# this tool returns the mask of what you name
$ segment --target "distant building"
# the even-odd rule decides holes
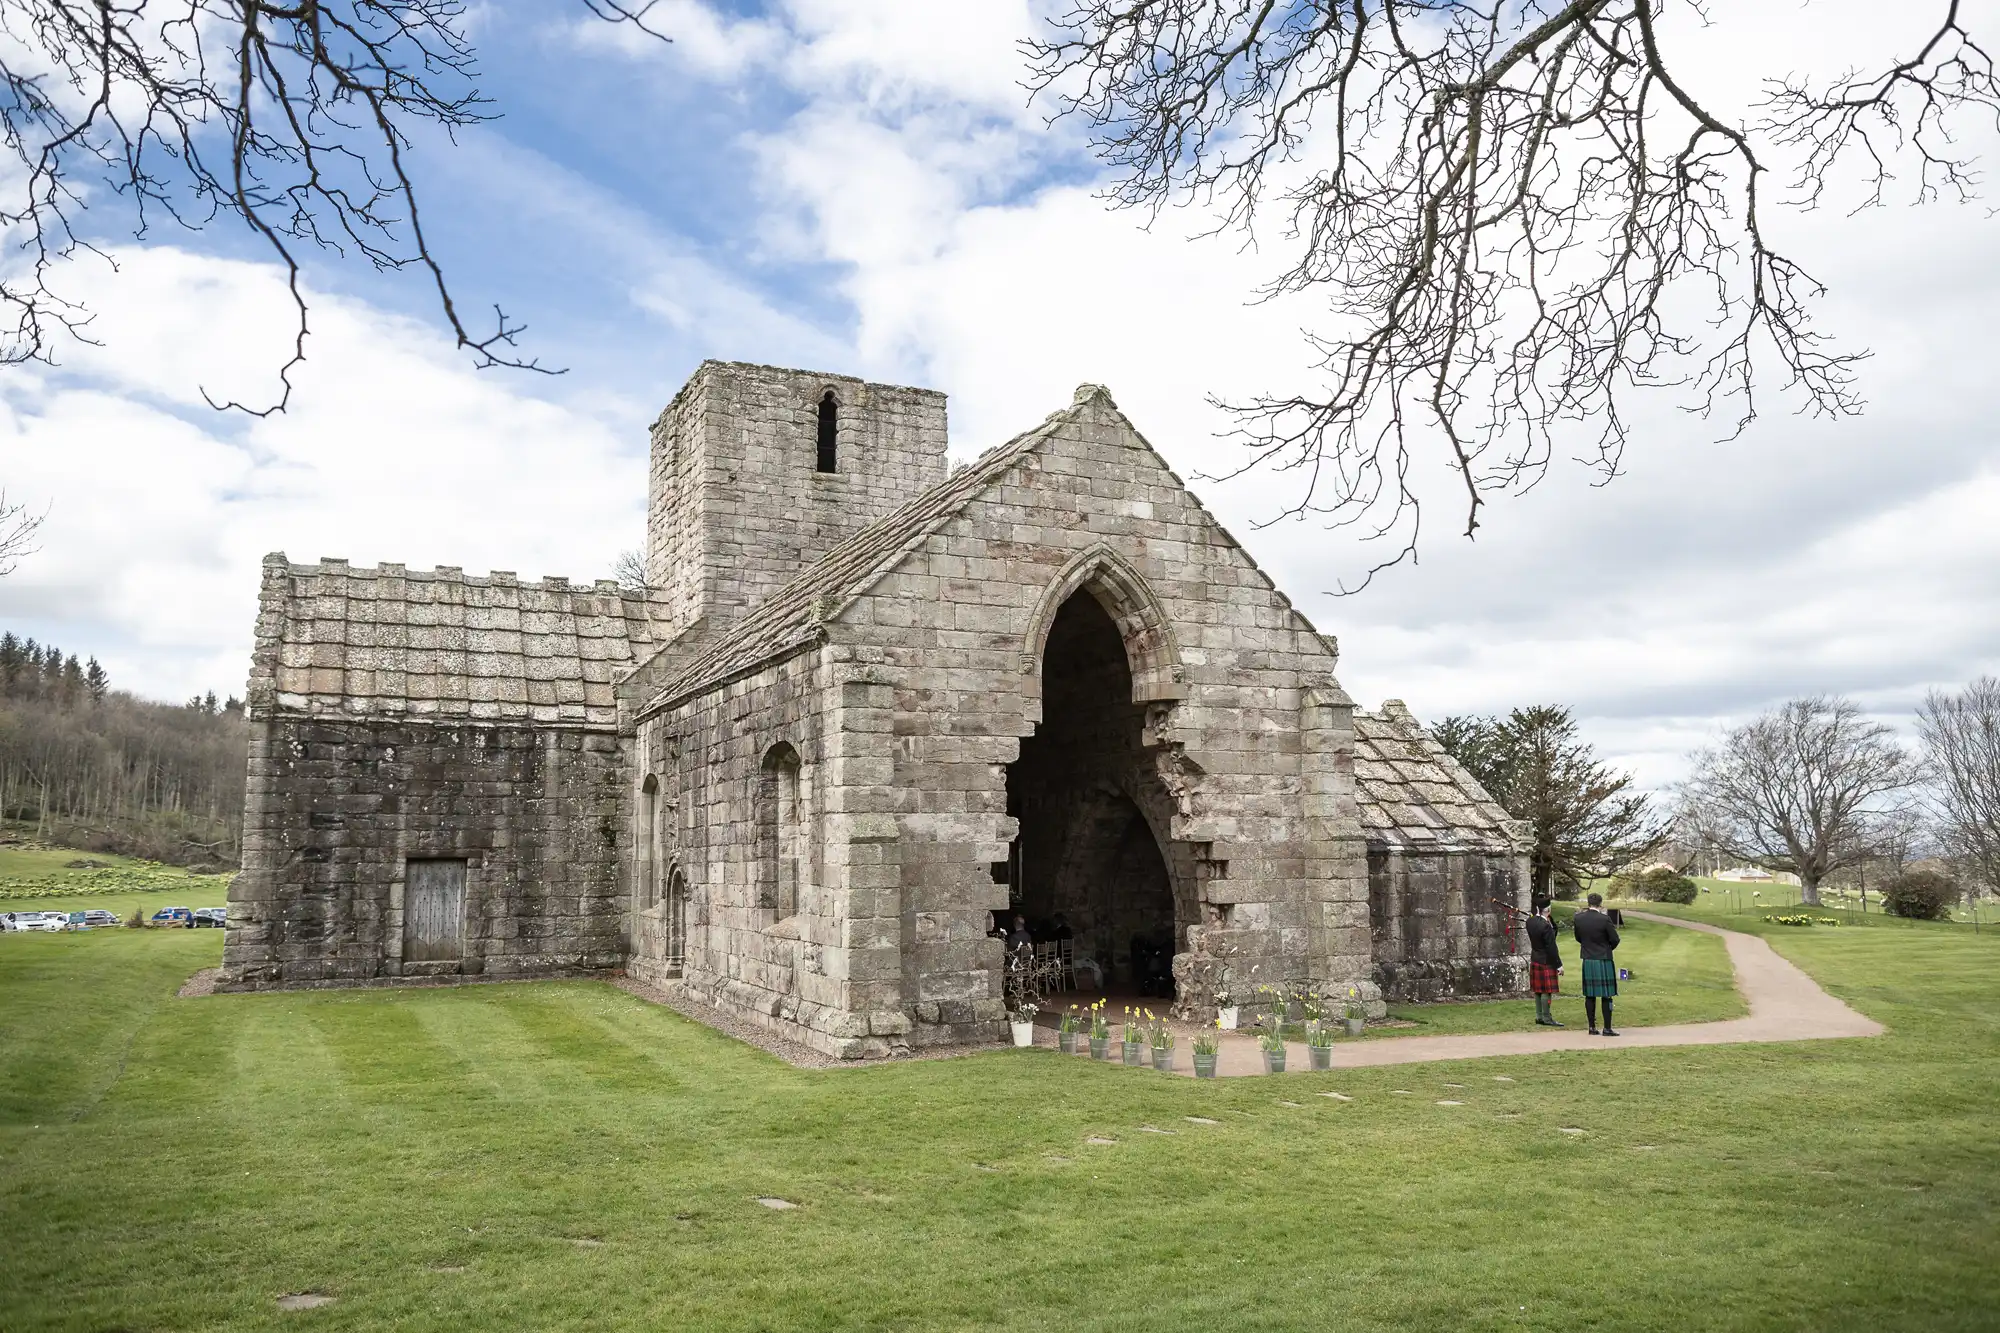
[[[1797,875],[1790,872],[1772,872],[1756,867],[1740,867],[1717,872],[1712,878],[1725,881],[1748,883],[1772,883],[1795,886],[1800,883]]]

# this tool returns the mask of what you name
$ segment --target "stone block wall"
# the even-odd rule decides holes
[[[1098,391],[1082,391],[1077,408],[1053,420],[1047,435],[827,626],[834,644],[872,684],[875,707],[843,718],[839,744],[887,769],[841,796],[850,811],[893,817],[898,828],[904,916],[903,991],[918,1026],[912,1042],[956,1040],[995,1012],[1000,998],[999,944],[984,938],[987,911],[1005,906],[1005,889],[990,873],[1019,830],[1006,808],[1006,771],[1041,718],[1040,640],[1057,606],[1080,587],[1101,598],[1125,634],[1138,700],[1147,703],[1146,750],[1166,806],[1157,813],[1170,871],[1185,866],[1199,886],[1193,919],[1180,921],[1185,949],[1247,985],[1264,980],[1373,985],[1363,851],[1339,729],[1349,704],[1332,679],[1333,652]]]
[[[883,857],[895,844],[879,830],[855,832],[841,807],[842,783],[869,778],[827,741],[828,680],[820,653],[808,650],[666,709],[639,723],[636,749],[645,759],[634,780],[654,776],[660,788],[659,870],[684,875],[690,894],[683,979],[688,988],[719,1006],[835,1055],[885,1054],[908,1031],[898,994],[869,991],[866,946],[882,927],[870,923],[885,892],[893,910],[895,875]],[[796,847],[795,912],[784,913],[773,896],[772,852],[766,758],[783,745],[798,758],[797,828],[780,831],[786,848]],[[664,979],[667,969],[658,923],[641,913],[630,970],[641,978]]]
[[[1474,851],[1409,851],[1375,846],[1368,851],[1370,918],[1381,988],[1387,1000],[1419,1002],[1517,993],[1525,983],[1527,948],[1525,933],[1503,904],[1525,909],[1526,876],[1518,856]]]
[[[625,889],[619,870],[625,787],[621,741],[615,734],[582,729],[288,717],[260,719],[253,729],[246,807],[244,868],[231,887],[222,989],[379,982],[431,974],[507,977],[615,970],[623,964]],[[462,956],[456,960],[404,963],[404,869],[411,858],[461,858],[467,861]]]
[[[931,390],[885,385],[821,373],[712,361],[703,364],[662,415],[653,430],[649,487],[648,577],[664,597],[670,634],[705,616],[713,629],[729,625],[832,548],[946,477],[946,396]],[[829,391],[838,403],[837,471],[816,471],[819,403]]]

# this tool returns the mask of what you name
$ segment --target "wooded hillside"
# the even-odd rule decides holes
[[[247,738],[244,709],[235,697],[219,704],[213,692],[178,705],[151,702],[115,688],[100,664],[8,633],[0,634],[0,817],[30,827],[40,840],[188,865],[234,865],[240,853]]]

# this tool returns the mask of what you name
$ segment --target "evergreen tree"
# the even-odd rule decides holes
[[[88,661],[84,674],[85,685],[91,702],[94,706],[102,704],[109,690],[109,675],[93,655]]]
[[[1532,838],[1531,871],[1534,896],[1552,897],[1559,886],[1567,892],[1653,851],[1666,837],[1667,826],[1653,815],[1649,796],[1631,791],[1632,775],[1618,773],[1598,761],[1591,746],[1577,738],[1575,720],[1567,707],[1538,706],[1513,710],[1507,718],[1447,717],[1432,734],[1512,816],[1529,824]]]
[[[25,651],[19,638],[10,630],[0,635],[0,695],[11,696],[16,693],[25,660]]]

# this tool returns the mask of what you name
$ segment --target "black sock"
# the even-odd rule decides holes
[[[1585,1001],[1588,1024],[1593,1030],[1597,1028],[1597,997],[1586,996]]]
[[[1603,1027],[1608,1030],[1613,1027],[1612,1018],[1612,1011],[1613,1001],[1609,996],[1603,999]]]

